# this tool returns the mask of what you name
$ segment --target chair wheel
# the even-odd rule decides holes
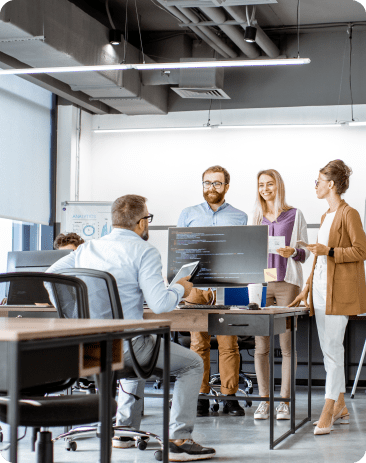
[[[147,442],[141,439],[137,441],[137,445],[138,449],[142,451],[146,449],[147,447]]]
[[[215,412],[219,411],[219,404],[216,404],[216,403],[212,405],[211,408],[212,411]]]
[[[154,455],[156,460],[158,461],[162,461],[163,459],[163,455],[161,450],[159,450],[155,452]]]
[[[66,447],[65,447],[67,451],[73,450],[71,451],[76,451],[77,447],[77,443],[74,441],[69,441],[66,443]]]

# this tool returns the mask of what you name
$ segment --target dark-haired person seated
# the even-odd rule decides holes
[[[161,258],[157,249],[147,242],[149,236],[148,223],[152,221],[153,216],[147,211],[146,198],[135,195],[126,195],[117,199],[112,206],[112,219],[113,229],[111,233],[99,239],[88,241],[50,267],[47,272],[55,273],[66,268],[88,268],[106,271],[112,274],[116,279],[125,319],[142,319],[144,298],[155,313],[171,312],[182,299],[189,295],[193,285],[188,281],[188,277],[182,279],[167,290],[163,280]],[[170,419],[170,433],[169,456],[170,461],[190,461],[208,459],[215,455],[215,449],[202,447],[191,439],[196,415],[197,401],[203,374],[203,362],[198,354],[172,342],[170,361],[171,374],[176,376]],[[117,425],[130,426],[139,430],[142,416],[143,400],[135,400],[134,395],[143,399],[145,381],[140,379],[122,381],[118,398]],[[148,364],[155,344],[155,336],[137,336],[132,342],[137,360],[142,364]],[[132,439],[121,439],[114,437],[113,447],[123,448],[133,447],[136,442]],[[164,357],[164,348],[162,342],[156,368],[163,369]],[[131,366],[130,355],[127,344],[125,343],[124,361],[126,366]]]
[[[84,239],[82,238],[77,234],[73,232],[69,233],[65,233],[67,234],[61,233],[59,234],[54,241],[54,248],[57,250],[63,250],[70,249],[75,251],[78,247],[79,246],[84,243]]]

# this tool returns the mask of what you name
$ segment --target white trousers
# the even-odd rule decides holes
[[[324,359],[324,363],[326,375],[325,398],[337,401],[340,393],[345,393],[344,348],[343,343],[345,331],[348,321],[348,316],[334,315],[325,315],[327,289],[326,268],[314,273],[313,284],[313,302],[319,339]]]

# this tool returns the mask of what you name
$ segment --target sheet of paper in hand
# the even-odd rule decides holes
[[[268,252],[270,253],[274,253],[278,254],[278,252],[276,250],[279,248],[283,248],[286,246],[285,243],[285,236],[269,236],[268,239],[269,239],[268,244]]]

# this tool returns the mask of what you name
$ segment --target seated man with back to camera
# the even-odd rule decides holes
[[[67,268],[90,268],[108,272],[115,276],[125,319],[143,319],[143,299],[156,314],[172,311],[183,297],[187,297],[193,286],[186,277],[180,280],[168,290],[163,281],[161,258],[157,249],[148,243],[148,223],[152,221],[153,215],[148,213],[145,197],[136,195],[126,195],[116,199],[112,206],[112,221],[113,229],[111,233],[99,239],[88,241],[73,252],[58,261],[47,270],[52,274]],[[203,364],[201,358],[195,353],[172,342],[170,363],[171,373],[176,379],[170,417],[169,434],[170,432],[169,455],[170,461],[190,461],[207,459],[215,456],[215,449],[206,448],[194,442],[192,436],[196,413],[197,400],[203,373]],[[139,430],[141,422],[145,381],[140,379],[121,380],[118,398],[117,425],[129,426]],[[136,357],[140,364],[145,365],[149,363],[154,346],[154,336],[147,335],[135,337],[132,341]],[[113,447],[121,448],[134,447],[134,440],[128,437],[114,438],[112,443]],[[156,367],[162,369],[164,360],[164,348],[162,343]],[[126,342],[124,348],[124,360],[126,366],[131,366],[129,351]],[[137,401],[132,395],[142,398]]]

